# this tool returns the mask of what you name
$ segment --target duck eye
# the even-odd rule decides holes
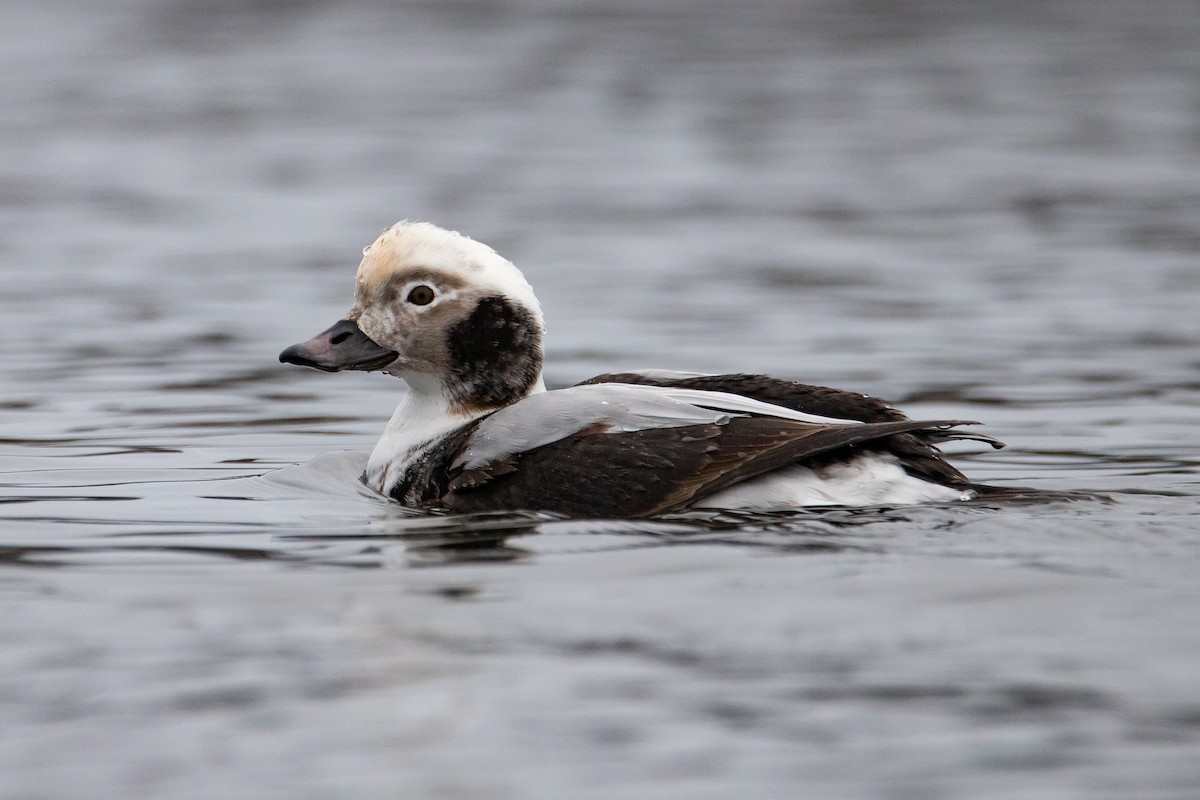
[[[435,292],[431,287],[424,285],[419,285],[411,289],[407,297],[407,302],[415,305],[422,306],[427,305],[433,301],[435,297]]]

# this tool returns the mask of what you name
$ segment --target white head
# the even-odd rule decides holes
[[[389,228],[365,250],[357,274],[354,304],[345,319],[306,343],[286,349],[279,359],[328,371],[348,369],[381,370],[406,379],[417,393],[441,392],[452,409],[471,413],[505,406],[541,388],[543,317],[532,288],[513,264],[482,243],[427,223],[402,221]]]

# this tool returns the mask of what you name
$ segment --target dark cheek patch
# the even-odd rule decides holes
[[[539,378],[543,359],[540,327],[532,314],[502,297],[495,296],[482,298],[470,315],[449,329],[447,345],[450,361],[448,388],[455,402],[467,408],[494,408],[509,404],[523,397]]]

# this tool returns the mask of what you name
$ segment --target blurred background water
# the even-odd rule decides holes
[[[509,798],[1194,798],[1200,793],[1200,545],[1197,532],[1200,305],[1200,13],[1187,2],[934,2],[534,0],[440,2],[9,0],[0,11],[0,487],[0,797]],[[548,382],[557,386],[621,367],[764,372],[886,396],[916,415],[980,418],[1010,449],[955,457],[978,481],[1086,493],[1048,503],[738,516],[642,523],[416,518],[372,495],[354,480],[404,387],[380,374],[327,376],[276,364],[278,350],[335,322],[348,306],[360,249],[400,217],[430,220],[490,243],[526,271],[548,314]]]

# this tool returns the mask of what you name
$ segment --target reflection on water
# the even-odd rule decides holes
[[[109,2],[101,8],[68,1],[9,5],[0,15],[0,258],[0,358],[0,797],[607,797],[1192,797],[1200,784],[1197,568],[1200,173],[1196,95],[1200,17],[1175,4],[1095,3],[682,3],[502,2],[445,3]],[[403,387],[378,375],[323,376],[280,367],[274,354],[344,313],[360,248],[401,216],[432,220],[490,243],[525,269],[547,310],[550,384],[633,367],[765,372],[887,396],[921,417],[980,418],[1008,450],[957,445],[956,464],[1006,493],[947,507],[683,515],[650,522],[414,514],[380,499],[357,478]]]

